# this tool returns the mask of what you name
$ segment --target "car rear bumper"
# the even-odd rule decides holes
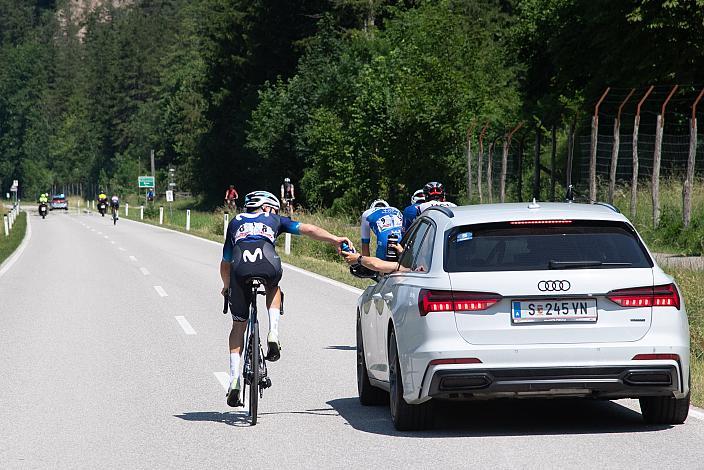
[[[633,398],[640,396],[671,396],[681,388],[680,374],[677,365],[628,365],[622,366],[567,367],[500,369],[483,368],[435,370],[430,376],[428,391],[428,396],[433,398],[454,399],[480,399],[506,397],[567,396],[587,396],[606,399]]]

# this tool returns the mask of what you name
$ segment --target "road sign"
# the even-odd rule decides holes
[[[139,176],[138,179],[139,188],[154,188],[155,186],[155,177],[151,176]]]
[[[174,192],[171,190],[167,190],[166,193],[166,201],[169,202],[173,202],[174,200]]]

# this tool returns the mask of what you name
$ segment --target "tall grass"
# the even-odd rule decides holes
[[[10,256],[23,240],[25,234],[27,222],[27,212],[20,212],[16,219],[9,236],[5,236],[4,232],[4,228],[0,228],[0,263]],[[0,221],[0,225],[4,222]]]

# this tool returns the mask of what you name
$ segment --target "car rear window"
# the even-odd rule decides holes
[[[605,221],[562,221],[558,223],[500,223],[469,225],[456,228],[450,231],[446,242],[445,271],[450,272],[527,271],[535,270],[587,268],[591,269],[646,268],[654,266],[645,249],[631,227],[624,223]]]

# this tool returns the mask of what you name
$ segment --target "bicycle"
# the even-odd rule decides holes
[[[294,207],[293,202],[295,198],[284,198],[284,212],[288,217],[292,217],[294,213]]]
[[[113,223],[115,226],[118,219],[118,215],[117,213],[118,209],[116,209],[113,205],[112,209],[112,213]]]
[[[257,295],[266,295],[266,291],[258,289],[265,285],[262,279],[254,277],[246,280],[245,282],[251,291],[250,302],[250,313],[247,326],[245,345],[245,355],[243,369],[243,386],[241,392],[242,400],[245,396],[249,384],[249,391],[248,397],[249,405],[248,416],[253,427],[257,422],[258,402],[259,398],[263,398],[263,390],[272,386],[269,377],[259,335],[259,325],[257,315]],[[223,314],[227,314],[229,305],[229,291],[225,294]]]

